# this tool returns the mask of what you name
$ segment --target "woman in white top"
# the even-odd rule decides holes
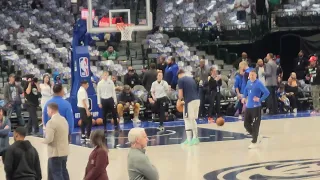
[[[261,84],[265,85],[265,77],[264,75],[265,71],[265,67],[264,63],[262,59],[258,59],[257,63],[256,70],[258,77],[258,79],[263,83]]]
[[[41,105],[42,111],[47,101],[51,99],[53,95],[53,89],[52,89],[53,87],[50,81],[50,76],[49,74],[45,74],[43,77],[43,83],[40,84],[41,96],[42,94],[41,101]]]

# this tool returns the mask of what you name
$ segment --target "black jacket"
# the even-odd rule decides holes
[[[9,180],[21,180],[30,179],[41,180],[42,178],[39,157],[37,150],[33,147],[29,141],[17,141],[11,145],[6,151],[4,162],[4,167],[6,174],[6,179]]]
[[[128,103],[134,102],[135,103],[137,102],[137,98],[135,96],[132,92],[128,94],[123,92],[122,92],[119,97],[119,103],[123,104]]]
[[[135,85],[139,85],[141,84],[138,74],[134,73],[131,77],[129,74],[126,74],[124,77],[124,85],[129,85],[132,89]]]
[[[220,89],[222,85],[222,81],[221,79],[217,81],[212,77],[210,77],[210,80],[208,82],[208,86],[209,92],[220,92],[221,89]]]
[[[148,92],[149,91],[150,91],[152,83],[157,80],[157,74],[158,74],[156,70],[149,70],[145,72],[144,75],[142,82],[142,84]]]

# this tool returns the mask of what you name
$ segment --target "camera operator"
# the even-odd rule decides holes
[[[25,97],[25,106],[29,114],[29,120],[27,125],[28,133],[28,134],[32,134],[32,130],[33,130],[33,134],[37,135],[39,133],[38,120],[37,114],[36,112],[39,105],[39,94],[41,91],[38,81],[37,77],[36,79],[33,75],[31,76],[26,76],[27,82],[24,87]]]

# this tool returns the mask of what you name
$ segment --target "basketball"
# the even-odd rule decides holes
[[[78,122],[78,126],[81,126],[82,122],[81,118]]]
[[[92,126],[95,126],[96,124],[96,122],[93,118],[92,120]]]
[[[96,124],[99,125],[103,125],[103,119],[101,118],[97,118],[96,120]]]
[[[217,118],[216,123],[218,126],[223,126],[225,122],[223,118],[222,117],[218,117],[220,118]]]
[[[181,102],[181,100],[178,100],[176,104],[176,108],[178,112],[182,113],[183,111],[184,106]]]

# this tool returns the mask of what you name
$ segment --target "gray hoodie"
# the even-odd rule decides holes
[[[5,103],[12,102],[14,102],[16,104],[21,104],[21,99],[20,95],[24,92],[23,91],[22,87],[18,84],[9,84],[9,83],[5,85],[4,90],[4,97]],[[12,96],[16,96],[14,98],[14,100]]]

